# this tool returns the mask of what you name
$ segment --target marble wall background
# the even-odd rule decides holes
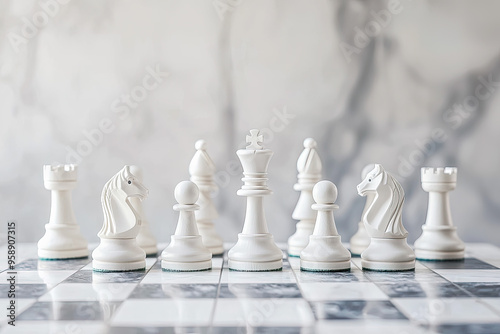
[[[105,182],[126,163],[142,165],[150,195],[144,205],[150,222],[160,241],[168,241],[178,218],[172,210],[174,185],[188,176],[187,166],[194,152],[194,142],[201,137],[209,142],[209,151],[219,170],[218,182],[221,187],[215,199],[221,214],[216,227],[227,241],[234,241],[243,224],[245,201],[235,194],[241,185],[241,171],[234,168],[236,149],[241,148],[249,128],[266,128],[266,145],[275,151],[269,172],[269,184],[275,194],[266,200],[269,228],[278,241],[286,241],[296,226],[290,216],[299,195],[292,189],[296,179],[296,162],[305,137],[315,137],[324,166],[324,177],[336,183],[339,189],[337,227],[346,242],[355,231],[365,201],[355,193],[363,166],[371,161],[381,163],[399,179],[407,194],[403,220],[413,242],[418,236],[426,215],[427,195],[420,187],[420,166],[459,166],[459,187],[451,194],[453,218],[464,240],[500,243],[500,151],[500,112],[500,26],[498,1],[325,1],[285,0],[146,1],[52,0],[26,1],[0,0],[0,192],[0,220],[16,219],[20,241],[37,241],[42,235],[49,215],[50,193],[43,188],[42,165],[55,162],[79,162],[80,182],[73,195],[76,215],[86,237],[93,242],[102,223],[100,192]],[[149,89],[140,88],[149,71],[163,73],[147,83]]]

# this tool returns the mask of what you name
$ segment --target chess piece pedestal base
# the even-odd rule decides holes
[[[314,219],[313,221],[301,221],[296,224],[296,231],[288,240],[288,254],[293,257],[299,257],[302,250],[308,245],[309,241],[309,237],[313,234],[315,223]]]
[[[266,271],[281,270],[283,265],[282,260],[283,254],[280,248],[278,248],[274,242],[274,239],[271,233],[257,234],[246,234],[240,233],[238,236],[238,241],[235,246],[229,250],[228,254],[229,262],[228,260],[229,269],[239,271]]]
[[[195,262],[178,262],[162,260],[161,262],[162,270],[167,271],[176,271],[180,272],[197,271],[204,271],[212,269],[212,262],[211,260]]]
[[[450,226],[429,226],[423,225],[422,228],[423,232],[419,239],[416,240],[414,246],[417,259],[426,260],[435,260],[439,261],[446,260],[460,260],[464,258],[465,254],[465,245],[458,236],[456,231],[456,227]]]
[[[142,225],[139,233],[136,239],[138,246],[142,248],[145,252],[146,256],[150,256],[157,255],[158,251],[156,238],[153,235],[149,228],[149,226],[146,226]]]
[[[216,232],[215,227],[213,223],[207,223],[197,222],[198,230],[202,238],[204,245],[211,251],[212,255],[221,255],[224,251],[223,245],[223,241]]]
[[[87,242],[80,233],[80,227],[75,224],[45,224],[46,234],[38,241],[38,256],[40,259],[51,260],[58,260],[76,258],[83,258],[88,257],[89,254]]]
[[[398,239],[373,238],[372,236],[370,244],[366,250],[361,255],[361,263],[363,269],[378,271],[401,271],[414,270],[415,266],[415,254],[407,242],[407,238],[396,238]]]
[[[163,270],[172,271],[197,271],[212,269],[212,254],[204,245],[200,235],[188,236],[176,235],[172,235],[170,244],[162,253],[162,260],[161,264]]]
[[[310,238],[309,243],[306,248],[302,251],[300,256],[301,258],[300,264],[301,270],[310,271],[343,271],[350,270],[350,263],[351,255],[349,251],[342,245],[340,236],[319,236],[311,235]]]
[[[353,236],[350,240],[350,250],[353,255],[360,256],[363,251],[368,247],[370,243],[370,239],[371,239],[363,223],[359,221],[358,226],[358,230]]]
[[[146,255],[144,250],[138,246],[135,238],[119,239],[113,239],[101,238],[101,243],[92,253],[93,260],[92,265],[94,271],[109,272],[132,271],[145,269],[146,265],[145,259]]]

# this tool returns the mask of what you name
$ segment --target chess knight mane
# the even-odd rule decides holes
[[[148,191],[144,186],[130,171],[130,166],[125,166],[105,184],[101,196],[101,200],[104,216],[104,221],[103,226],[98,234],[99,237],[110,238],[120,238],[135,237],[140,227],[142,217],[139,214],[134,208],[129,199],[132,197],[139,197],[141,200],[147,196]]]
[[[402,209],[404,201],[404,190],[400,184],[393,176],[386,172],[381,165],[375,164],[374,168],[357,187],[359,195],[364,196],[370,192],[375,193],[375,197],[362,219],[366,227],[370,234],[376,237],[395,238],[402,238],[406,237],[408,233],[402,223]]]

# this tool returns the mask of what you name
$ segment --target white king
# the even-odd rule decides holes
[[[247,197],[247,206],[245,220],[242,232],[238,236],[238,241],[234,247],[228,251],[228,259],[229,269],[244,271],[261,271],[280,270],[282,267],[282,251],[276,246],[273,236],[269,233],[263,206],[263,197],[272,193],[267,186],[267,171],[270,160],[273,154],[271,150],[262,148],[263,137],[258,130],[252,129],[246,139],[248,146],[244,149],[236,151],[242,165],[244,177],[241,180],[245,183],[239,191],[238,189],[237,195]]]

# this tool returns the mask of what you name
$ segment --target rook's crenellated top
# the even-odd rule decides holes
[[[44,181],[77,181],[77,172],[78,166],[73,164],[60,164],[58,165],[44,165],[43,167]]]
[[[448,167],[442,168],[444,167],[437,168],[423,167],[421,170],[421,181],[427,183],[457,183],[457,167]]]

